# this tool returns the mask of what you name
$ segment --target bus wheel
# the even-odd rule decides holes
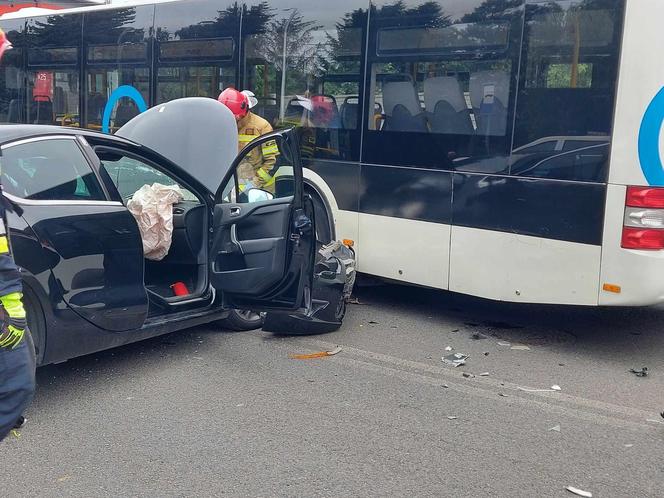
[[[279,335],[310,335],[326,333],[339,330],[346,312],[346,302],[343,295],[343,288],[339,286],[322,286],[318,287],[314,284],[313,298],[317,300],[328,301],[328,306],[316,312],[315,317],[318,321],[314,322],[292,316],[270,313],[266,314],[263,330]],[[306,189],[307,193],[311,195],[314,206],[316,229],[316,258],[320,257],[318,252],[322,246],[332,241],[333,233],[330,216],[322,199],[313,191]]]

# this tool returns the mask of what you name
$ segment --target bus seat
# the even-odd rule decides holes
[[[474,133],[469,110],[459,83],[455,77],[446,76],[429,78],[424,81],[424,92],[425,106],[432,132],[448,134],[470,135]]]
[[[54,106],[54,110],[57,115],[64,114],[68,113],[67,99],[66,101],[64,90],[62,87],[56,86],[54,89],[54,98],[53,102]]]
[[[482,71],[470,75],[470,97],[477,124],[477,134],[484,136],[505,136],[507,128],[507,106],[509,98],[509,91],[510,75],[502,71]]]
[[[345,129],[356,129],[358,125],[359,103],[359,97],[355,96],[345,98],[343,103],[341,106],[340,111],[342,126]]]
[[[8,110],[8,116],[7,121],[10,123],[23,123],[25,114],[25,99],[21,98],[16,99],[11,99],[9,103]]]
[[[49,100],[40,100],[36,101],[33,101],[30,110],[30,123],[35,124],[45,124],[52,125],[54,122],[53,103]]]
[[[386,117],[385,125],[383,129],[389,131],[427,132],[426,117],[422,110],[414,84],[409,81],[389,81],[384,83],[383,88],[383,101]]]

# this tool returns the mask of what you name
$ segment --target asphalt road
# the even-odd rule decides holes
[[[601,497],[664,497],[664,380],[664,309],[606,310],[509,305],[399,286],[361,288],[358,293],[361,304],[351,306],[342,331],[312,338],[279,338],[263,332],[222,333],[207,326],[39,369],[39,391],[20,437],[12,436],[0,445],[0,496],[335,496],[572,497],[564,488],[571,485]],[[440,361],[447,345],[470,356],[465,366],[455,368]],[[335,356],[310,360],[289,359],[289,354],[330,350],[338,344],[344,349]],[[641,379],[627,370],[647,366],[650,375]],[[557,384],[561,391],[527,392],[520,389],[548,389]],[[529,346],[529,350],[510,349],[516,345]]]

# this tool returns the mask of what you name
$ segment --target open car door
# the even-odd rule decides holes
[[[267,134],[252,142],[239,153],[215,197],[213,229],[210,257],[210,280],[213,287],[223,295],[223,302],[228,308],[250,309],[256,311],[288,311],[306,314],[310,312],[315,250],[315,233],[313,207],[309,198],[305,198],[303,190],[303,177],[296,137],[292,130]]]

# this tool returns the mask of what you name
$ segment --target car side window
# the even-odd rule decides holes
[[[280,198],[291,197],[294,193],[293,160],[291,150],[282,137],[278,136],[271,139],[251,143],[241,150],[235,172],[223,191],[223,202],[250,203]]]
[[[75,200],[84,201],[105,200],[105,196],[98,180],[81,150],[74,139],[64,138],[27,142],[16,145],[5,146],[2,150],[1,167],[1,180],[5,192],[21,198],[33,200]]]
[[[198,197],[180,184],[174,179],[145,162],[116,150],[103,148],[97,148],[96,152],[101,162],[103,167],[115,185],[123,199],[127,200],[133,197],[136,192],[145,185],[152,185],[156,183],[167,186],[178,186],[181,190],[185,201],[199,201]]]

